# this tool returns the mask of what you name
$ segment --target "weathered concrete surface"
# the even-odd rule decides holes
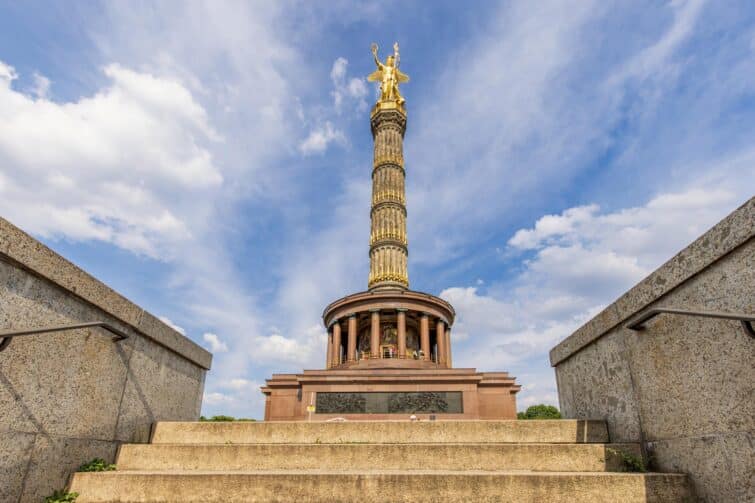
[[[38,502],[46,495],[65,486],[68,473],[95,457],[113,460],[119,442],[148,441],[151,424],[157,420],[192,420],[198,417],[205,374],[212,358],[209,353],[112,290],[4,220],[0,218],[0,330],[45,327],[93,321],[109,322],[131,335],[126,341],[113,342],[111,335],[99,327],[15,338],[0,355],[0,502]]]
[[[453,470],[458,471],[491,470],[514,470],[580,472],[623,471],[624,465],[618,450],[640,456],[639,444],[539,444],[447,443],[441,444],[217,444],[128,444],[121,447],[117,460],[118,470],[146,470],[165,471],[206,470],[229,471],[260,470],[373,470],[377,467],[388,470]]]
[[[248,444],[253,443],[300,443],[304,444],[321,443],[486,443],[604,443],[609,441],[605,421],[546,420],[534,421],[506,420],[501,421],[437,421],[410,422],[406,421],[306,423],[300,422],[246,422],[226,423],[196,422],[161,422],[155,425],[152,442],[158,444],[181,443],[185,444],[216,443]]]
[[[622,327],[626,321],[646,308],[660,307],[755,314],[755,202],[753,198],[657,270],[552,350],[551,361],[555,367],[562,413],[569,418],[604,418],[608,423],[611,440],[621,442],[647,442],[658,470],[688,472],[699,496],[706,501],[740,502],[753,499],[755,464],[755,399],[755,342],[736,321],[663,314],[647,322],[645,330],[636,333]]]
[[[683,475],[662,474],[590,473],[455,472],[451,471],[419,472],[398,472],[382,471],[378,473],[339,471],[282,471],[278,472],[136,472],[80,473],[75,475],[71,490],[81,493],[76,503],[105,502],[158,502],[170,501],[193,502],[328,502],[465,502],[560,502],[603,503],[607,501],[620,501],[624,503],[669,503],[694,501]]]
[[[577,501],[581,502],[630,501],[693,502],[691,489],[684,475],[611,472],[625,470],[624,454],[638,455],[639,444],[587,443],[599,436],[605,442],[607,429],[597,421],[560,420],[556,421],[395,421],[328,423],[324,422],[222,423],[159,423],[150,445],[123,445],[118,456],[118,471],[75,475],[70,490],[80,493],[79,502],[147,502],[320,501],[503,502]]]

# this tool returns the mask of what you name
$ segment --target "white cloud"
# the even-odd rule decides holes
[[[575,225],[586,220],[590,220],[599,207],[593,204],[593,205],[571,208],[565,211],[560,215],[547,215],[540,218],[536,223],[534,229],[522,229],[516,232],[514,236],[509,240],[508,244],[517,248],[526,249],[534,248],[543,240],[554,235],[561,235],[573,229]]]
[[[318,324],[310,326],[293,337],[286,337],[278,333],[274,333],[268,336],[260,336],[256,338],[250,356],[254,361],[267,364],[272,364],[276,363],[298,367],[314,364],[319,366],[321,358],[324,360],[324,350],[326,342],[326,333],[324,328]]]
[[[34,73],[33,76],[34,81],[34,85],[31,91],[37,98],[43,99],[48,97],[51,81],[46,77],[38,73]]]
[[[453,304],[458,314],[452,334],[456,337],[454,360],[456,364],[487,369],[523,369],[528,373],[518,403],[520,408],[537,403],[557,403],[552,370],[547,367],[547,353],[553,346],[595,315],[604,307],[720,220],[739,203],[735,194],[722,190],[690,189],[684,192],[660,194],[641,206],[603,213],[594,205],[570,208],[557,215],[546,215],[537,220],[532,228],[518,230],[509,241],[510,248],[535,252],[521,257],[522,272],[512,280],[492,285],[484,295],[475,287],[446,288],[440,295]],[[530,388],[533,380],[538,384]]]
[[[330,75],[333,86],[332,94],[336,110],[339,112],[346,101],[356,106],[356,110],[361,111],[366,110],[367,106],[365,99],[368,91],[365,79],[353,77],[347,77],[348,61],[346,58],[338,57],[333,64]]]
[[[324,152],[332,142],[342,145],[346,144],[346,138],[344,134],[341,130],[335,128],[331,122],[327,121],[322,125],[310,131],[308,137],[299,145],[299,149],[303,155],[320,154]]]
[[[205,392],[203,398],[203,405],[215,406],[233,403],[236,401],[235,397],[230,395],[218,392]]]
[[[161,316],[158,318],[164,323],[181,334],[185,336],[187,334],[186,333],[185,329],[179,326],[172,322],[172,320],[167,317]]]
[[[40,236],[105,241],[125,249],[157,258],[170,256],[169,248],[191,237],[186,211],[191,199],[220,185],[222,176],[205,144],[220,138],[209,124],[205,111],[180,83],[137,72],[117,65],[108,65],[103,71],[111,82],[97,93],[74,102],[58,103],[47,100],[43,93],[36,98],[14,90],[10,84],[16,72],[8,64],[0,64],[1,73],[8,78],[0,79],[0,156],[6,176],[0,199],[0,212],[17,225]]]
[[[0,61],[0,80],[4,81],[4,86],[10,86],[10,83],[18,78],[18,76],[14,68],[6,63]]]
[[[238,417],[249,417],[250,409],[261,416],[261,408],[264,404],[264,397],[260,390],[261,384],[256,381],[243,378],[232,378],[218,381],[216,386],[219,391],[215,391],[205,392],[203,399],[203,405],[213,410],[212,415],[220,414],[231,415]]]
[[[619,83],[631,77],[643,79],[654,76],[663,76],[669,71],[668,64],[674,53],[683,42],[688,39],[700,15],[706,0],[688,0],[668,3],[672,10],[673,21],[669,29],[654,43],[640,52],[625,64],[624,68],[613,77],[612,83]]]
[[[203,339],[209,346],[210,352],[215,353],[220,353],[228,351],[228,347],[226,343],[221,340],[216,334],[212,333],[203,333]]]

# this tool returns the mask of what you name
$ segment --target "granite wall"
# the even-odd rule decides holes
[[[607,419],[612,442],[643,442],[653,469],[689,474],[698,495],[703,501],[728,502],[755,501],[755,342],[738,321],[663,314],[647,322],[643,331],[636,332],[623,327],[627,321],[646,308],[661,307],[754,314],[755,310],[755,201],[754,197],[629,291],[552,350],[550,357],[556,372],[561,409],[566,418]]]
[[[128,339],[114,343],[111,333],[96,328],[18,337],[0,354],[0,502],[41,502],[46,495],[65,486],[68,475],[81,464],[99,456],[112,462],[120,442],[148,442],[152,422],[160,420],[197,420],[199,415],[205,375],[211,364],[211,354],[4,220],[0,217],[0,330],[45,327],[95,321],[109,322],[130,335]]]

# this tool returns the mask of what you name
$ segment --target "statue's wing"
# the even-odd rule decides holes
[[[397,79],[399,83],[404,83],[409,82],[410,79],[409,76],[400,71],[397,70]]]
[[[367,78],[367,80],[371,82],[381,82],[383,78],[383,73],[381,70],[377,70],[370,74]]]

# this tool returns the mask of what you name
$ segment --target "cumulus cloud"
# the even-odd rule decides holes
[[[226,343],[221,340],[216,334],[212,333],[203,333],[203,339],[209,346],[209,350],[213,353],[220,353],[228,351],[228,347]]]
[[[267,364],[276,363],[294,366],[304,366],[319,363],[320,356],[324,356],[324,350],[327,335],[324,328],[319,325],[312,325],[303,330],[302,333],[295,333],[293,337],[286,337],[277,332],[267,336],[260,336],[256,338],[250,355],[254,361]]]
[[[303,155],[322,154],[328,147],[332,143],[343,145],[346,144],[346,138],[343,131],[335,128],[331,122],[327,121],[325,123],[311,130],[307,138],[299,145],[299,149]]]
[[[466,365],[478,365],[485,369],[503,368],[527,371],[519,407],[545,401],[555,403],[556,392],[552,372],[547,366],[547,353],[553,346],[595,315],[607,305],[725,216],[738,202],[735,194],[722,190],[689,189],[683,192],[659,194],[644,205],[603,213],[596,204],[569,208],[556,215],[546,215],[538,219],[532,227],[516,231],[508,242],[510,249],[520,253],[521,272],[511,280],[498,282],[481,293],[479,286],[446,288],[440,295],[453,304],[458,314],[452,335],[457,341],[454,361]],[[530,380],[538,382],[535,387],[529,388]],[[532,367],[542,368],[541,372],[533,372]]]
[[[29,96],[12,87],[17,72],[9,65],[0,62],[0,157],[5,175],[0,190],[0,212],[21,227],[40,236],[105,241],[125,249],[156,258],[166,258],[170,247],[189,238],[192,233],[181,207],[199,193],[213,190],[222,183],[223,177],[206,145],[221,139],[209,124],[205,110],[179,82],[160,78],[112,64],[102,70],[110,83],[93,95],[71,102],[59,103],[47,100],[45,90]]]

